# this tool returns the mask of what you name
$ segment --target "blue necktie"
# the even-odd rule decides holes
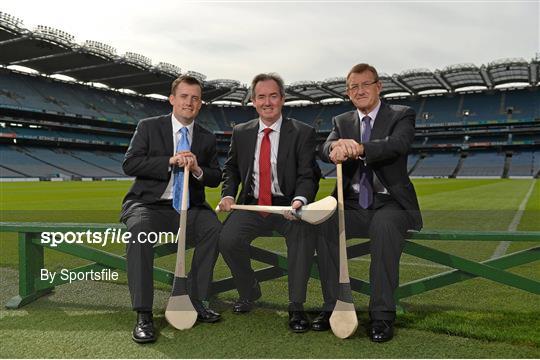
[[[360,178],[359,185],[359,204],[362,208],[366,209],[372,204],[373,200],[373,172],[370,166],[365,165],[364,161],[360,160],[359,171]],[[364,143],[369,142],[371,133],[371,125],[370,120],[372,119],[368,116],[361,118],[364,126],[361,136],[361,142]]]
[[[184,168],[178,167],[174,167],[173,174],[174,174],[173,185],[173,206],[176,211],[180,213],[181,207],[183,181],[184,177]],[[180,134],[180,138],[177,144],[176,148],[176,152],[190,150],[190,146],[188,136],[188,127],[183,127],[179,130]],[[189,210],[189,191],[188,194],[187,203],[187,207]]]

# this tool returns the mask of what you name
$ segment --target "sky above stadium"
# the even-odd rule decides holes
[[[75,36],[75,41],[95,40],[114,46],[120,55],[129,50],[151,58],[154,64],[163,61],[178,65],[183,71],[192,70],[205,74],[209,79],[226,78],[248,83],[256,73],[274,71],[280,73],[287,83],[304,80],[318,81],[337,76],[344,76],[352,65],[359,62],[370,62],[382,72],[392,74],[415,68],[442,69],[448,65],[463,63],[486,64],[496,59],[517,57],[529,60],[540,52],[540,6],[538,1],[318,1],[222,1],[190,2],[155,0],[110,1],[96,0],[83,2],[58,0],[50,1],[25,0],[2,2],[0,10],[23,20],[25,27],[32,29],[37,25],[47,25],[67,32]]]

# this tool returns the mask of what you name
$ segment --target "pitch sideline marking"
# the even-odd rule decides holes
[[[536,183],[536,179],[533,179],[529,189],[522,201],[518,209],[515,214],[513,219],[509,225],[507,231],[516,231],[519,224],[524,213],[525,208],[532,193],[534,189]],[[497,258],[503,256],[506,252],[510,244],[510,241],[501,241],[493,253],[491,259]]]

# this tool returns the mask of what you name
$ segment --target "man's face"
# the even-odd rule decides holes
[[[202,105],[201,92],[201,88],[197,85],[192,85],[185,82],[180,82],[177,86],[174,94],[169,96],[169,101],[173,107],[173,113],[178,120],[184,123],[191,123],[198,114]]]
[[[284,97],[281,95],[278,84],[273,80],[267,80],[258,82],[253,90],[252,101],[261,119],[266,123],[273,123],[278,120],[281,115],[282,108],[284,103]]]
[[[381,89],[382,89],[382,85],[380,81],[376,81],[374,74],[370,71],[365,71],[361,73],[351,73],[347,82],[347,94],[355,106],[364,113],[368,113],[376,107],[378,103]]]

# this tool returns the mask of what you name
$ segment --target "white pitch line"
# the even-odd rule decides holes
[[[537,179],[533,179],[533,180],[529,189],[515,214],[513,219],[509,225],[507,231],[516,231],[519,224],[524,213],[526,206],[531,195],[534,189],[535,184]],[[491,257],[491,259],[497,258],[503,256],[506,252],[510,244],[510,241],[501,241],[497,247]]]

